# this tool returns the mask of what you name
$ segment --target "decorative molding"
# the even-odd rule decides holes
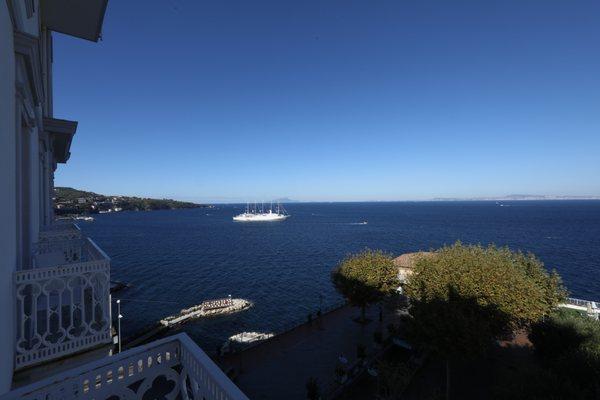
[[[105,15],[108,2],[108,0],[105,0],[101,11],[101,16],[98,24],[96,36],[97,40],[95,41],[102,40],[102,31],[103,23]]]
[[[17,101],[20,105],[19,111],[21,116],[22,120],[25,121],[27,127],[32,128],[36,126],[37,122],[35,110],[31,107],[31,98],[30,93],[27,89],[24,84],[20,82],[16,82],[15,86],[16,88],[15,92]]]
[[[25,63],[26,71],[36,106],[43,101],[44,95],[41,73],[41,64],[39,48],[39,40],[37,37],[18,31],[14,31],[14,49],[15,53],[21,56]]]
[[[134,348],[112,356],[103,358],[70,370],[60,372],[54,376],[14,390],[8,393],[8,398],[28,400],[41,399],[53,400],[102,399],[112,398],[121,400],[132,399],[156,398],[192,400],[248,400],[248,398],[198,346],[184,332]]]
[[[51,133],[60,134],[64,134],[73,136],[75,133],[77,128],[78,122],[76,121],[44,117],[43,120],[44,130]]]
[[[28,19],[32,17],[34,15],[35,11],[35,7],[34,0],[26,0],[24,1],[26,10],[27,16]]]
[[[77,121],[73,121],[51,118],[45,117],[43,120],[44,131],[48,132],[52,142],[52,149],[55,160],[61,163],[66,163],[70,156],[70,148],[73,136],[76,131],[78,123]]]
[[[21,30],[20,21],[16,14],[18,12],[13,3],[15,1],[11,0],[6,0],[6,3],[8,8],[9,14],[14,31],[15,30]]]
[[[110,259],[99,253],[91,239],[58,240],[47,238],[37,244],[35,258],[45,258],[53,266],[45,268],[37,268],[17,271],[14,276],[17,318],[17,336],[15,351],[15,365],[17,369],[41,363],[111,342],[110,297]]]
[[[103,22],[107,6],[108,0],[88,0],[84,1],[62,0],[48,0],[43,3],[43,7],[40,8],[42,25],[52,31],[62,33],[71,36],[96,42],[100,39]]]

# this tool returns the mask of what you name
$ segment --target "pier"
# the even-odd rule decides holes
[[[182,309],[178,314],[167,317],[147,327],[133,335],[123,340],[123,344],[124,348],[130,348],[141,345],[150,341],[157,337],[161,337],[167,334],[170,330],[179,326],[193,319],[205,317],[209,317],[233,313],[242,311],[251,307],[253,303],[244,299],[233,299],[230,297],[227,298],[210,300],[205,301],[198,305],[186,309]]]
[[[244,310],[252,306],[250,301],[243,299],[238,299],[226,298],[224,299],[208,300],[196,306],[181,310],[179,314],[165,318],[160,320],[160,324],[164,326],[169,327],[187,322],[188,320],[203,317],[234,313]]]

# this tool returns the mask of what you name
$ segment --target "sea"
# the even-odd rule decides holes
[[[133,335],[163,318],[208,299],[231,297],[250,299],[255,305],[245,312],[189,322],[181,328],[208,352],[215,351],[229,336],[243,331],[280,332],[305,321],[320,308],[333,307],[342,300],[331,285],[330,272],[346,255],[366,248],[380,249],[393,254],[433,249],[456,242],[485,245],[490,243],[536,254],[549,270],[556,269],[573,297],[600,301],[600,201],[464,201],[333,203],[290,203],[285,206],[291,217],[284,221],[263,223],[243,223],[231,221],[233,216],[244,211],[246,205],[216,205],[212,208],[202,208],[141,212],[123,212],[97,215],[94,222],[79,222],[80,227],[111,257],[111,278],[132,286],[113,294],[113,314],[116,314],[115,299],[121,299],[122,329],[124,338]]]

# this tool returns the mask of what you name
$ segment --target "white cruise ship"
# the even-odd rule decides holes
[[[278,203],[275,211],[273,211],[272,205],[268,210],[264,210],[263,206],[259,211],[256,205],[252,208],[247,203],[246,212],[240,214],[233,217],[233,220],[239,222],[260,222],[279,221],[287,219],[289,216],[281,204]]]

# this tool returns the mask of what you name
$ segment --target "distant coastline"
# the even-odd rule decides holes
[[[55,214],[59,216],[76,216],[92,214],[117,212],[126,211],[141,211],[164,210],[190,208],[210,208],[212,205],[178,201],[170,199],[156,199],[135,197],[114,195],[104,195],[72,188],[68,187],[54,187],[54,197],[53,195]]]
[[[436,201],[521,201],[546,200],[550,201],[555,200],[600,200],[600,196],[557,196],[535,195],[527,195],[515,194],[511,195],[496,197],[483,197],[461,198],[435,198],[431,200]]]
[[[382,200],[376,199],[354,200],[297,200],[285,202],[281,201],[282,204],[288,204],[292,203],[299,204],[317,204],[354,203],[417,203],[440,202],[492,202],[515,201],[583,201],[587,200],[592,201],[600,201],[600,196],[555,196],[533,195],[508,195],[510,196],[488,197],[443,197],[416,199],[390,199]],[[218,202],[214,204],[233,205],[245,205],[246,203],[240,202],[220,203]]]

